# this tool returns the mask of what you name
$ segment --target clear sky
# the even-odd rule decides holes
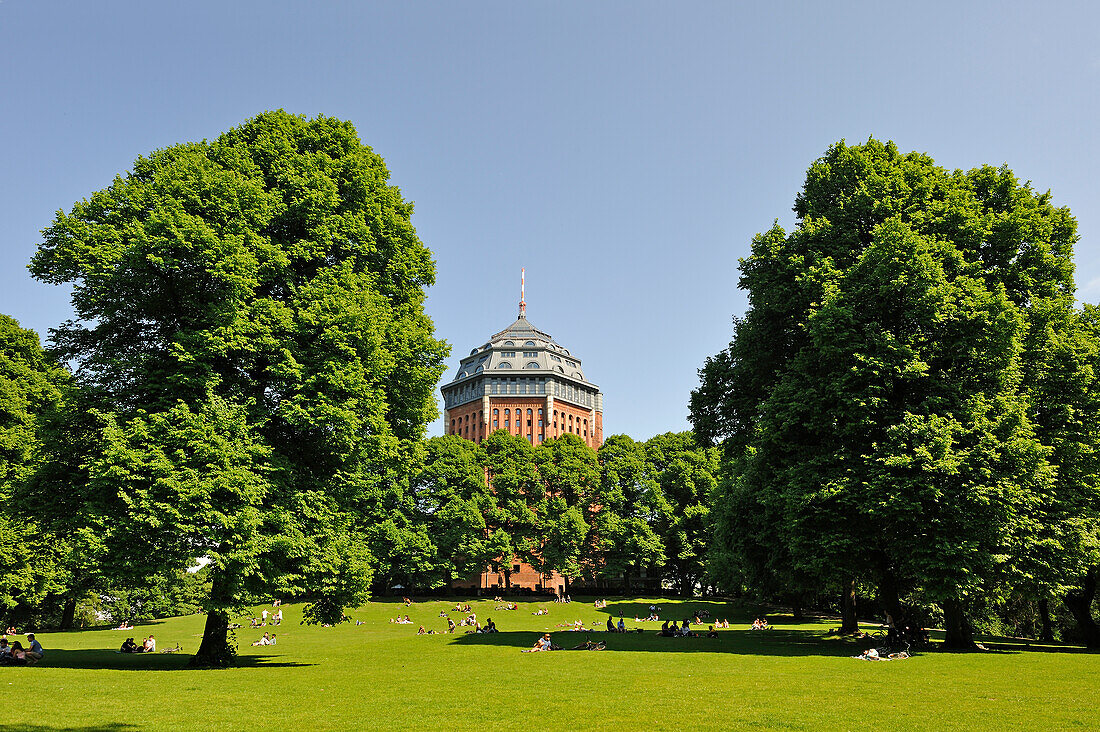
[[[107,185],[139,155],[174,143],[209,138],[268,108],[348,118],[390,167],[393,181],[416,206],[414,225],[437,259],[438,279],[427,304],[440,336],[453,345],[446,381],[461,356],[516,317],[520,267],[527,267],[528,319],[582,358],[585,372],[605,393],[605,433],[640,437],[687,428],[687,400],[704,359],[724,347],[747,301],[736,286],[738,258],[746,255],[753,234],[794,220],[790,208],[809,164],[836,140],[894,139],[902,150],[923,150],[949,169],[1003,163],[1074,211],[1080,225],[1077,280],[1082,301],[1100,300],[1100,174],[1100,5],[1093,3],[979,2],[494,2],[370,2],[0,0],[0,310],[41,333],[72,315],[65,290],[32,281],[24,267],[55,211]]]

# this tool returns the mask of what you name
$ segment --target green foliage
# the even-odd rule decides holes
[[[56,217],[31,263],[32,274],[46,282],[71,285],[75,318],[53,332],[58,357],[79,364],[79,383],[90,413],[101,415],[102,448],[84,456],[92,505],[109,520],[106,540],[114,570],[135,578],[186,565],[199,555],[212,558],[213,586],[207,606],[217,617],[260,590],[302,593],[316,601],[318,619],[330,617],[338,605],[361,598],[370,567],[351,517],[391,489],[375,470],[402,452],[391,445],[417,440],[436,413],[433,391],[448,347],[433,337],[431,322],[423,312],[424,288],[434,281],[434,264],[410,223],[412,208],[391,185],[382,158],[360,143],[352,124],[330,118],[307,119],[279,111],[265,113],[211,141],[176,145],[138,159],[128,173]]]
[[[724,468],[712,561],[726,586],[839,586],[854,576],[874,582],[889,608],[900,595],[917,589],[932,601],[961,603],[1015,583],[1050,597],[1087,564],[1088,512],[1096,476],[1094,344],[1072,307],[1074,218],[1002,167],[948,172],[920,153],[901,154],[894,145],[871,140],[861,146],[834,145],[811,167],[795,204],[798,226],[789,234],[777,226],[753,239],[752,256],[742,261],[740,286],[749,292],[750,307],[725,351],[707,360],[691,402],[692,421],[701,440],[723,442]]]

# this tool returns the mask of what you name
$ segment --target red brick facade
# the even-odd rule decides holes
[[[479,442],[498,429],[503,429],[512,434],[527,438],[532,445],[569,433],[575,434],[593,449],[598,449],[602,443],[602,412],[577,406],[551,397],[518,397],[509,395],[484,397],[446,411],[446,432]]]

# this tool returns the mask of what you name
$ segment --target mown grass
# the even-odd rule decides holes
[[[126,631],[100,630],[39,634],[48,654],[42,666],[0,669],[0,686],[7,703],[0,730],[277,729],[484,729],[575,728],[618,730],[649,729],[1067,729],[1100,727],[1100,655],[1064,647],[1041,649],[1009,644],[982,654],[922,653],[908,660],[872,663],[850,659],[868,643],[827,637],[829,620],[792,624],[788,618],[769,615],[776,629],[764,633],[747,630],[754,610],[716,602],[653,600],[664,607],[662,616],[681,618],[703,606],[737,625],[716,638],[666,639],[656,635],[657,623],[643,623],[645,634],[590,634],[607,641],[609,650],[520,654],[546,629],[565,648],[578,644],[586,634],[561,632],[555,625],[578,620],[599,627],[622,611],[629,627],[651,600],[611,601],[607,610],[595,610],[590,603],[521,603],[518,611],[495,611],[495,602],[469,600],[481,620],[491,615],[502,632],[495,635],[415,635],[418,624],[440,631],[447,624],[438,611],[452,608],[454,600],[415,603],[375,602],[350,614],[365,623],[325,628],[299,625],[301,607],[286,606],[277,647],[250,647],[262,631],[240,629],[240,665],[229,670],[188,670],[185,655],[123,655],[114,653],[125,637],[155,633],[160,649],[180,643],[189,652],[197,647],[204,619],[197,616],[167,619]],[[387,618],[408,613],[414,625],[392,625]],[[547,607],[549,616],[532,616],[536,607]]]

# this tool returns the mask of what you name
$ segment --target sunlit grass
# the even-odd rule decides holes
[[[747,626],[758,609],[715,602],[652,600],[611,601],[606,610],[595,610],[590,603],[521,603],[517,611],[495,610],[495,602],[469,600],[480,620],[491,616],[502,632],[494,635],[415,635],[418,625],[439,631],[447,626],[438,613],[455,605],[453,600],[415,603],[376,602],[349,614],[364,625],[350,623],[331,628],[300,626],[301,607],[287,606],[282,627],[239,631],[240,665],[228,670],[188,671],[184,655],[122,655],[114,652],[126,637],[155,633],[159,649],[181,644],[187,652],[197,648],[204,618],[197,616],[167,619],[128,631],[97,630],[39,635],[48,652],[43,666],[0,669],[0,685],[12,707],[0,729],[360,729],[364,728],[471,729],[587,728],[615,730],[769,728],[820,730],[875,728],[975,729],[1096,727],[1099,723],[1100,654],[1013,649],[983,654],[924,653],[908,660],[874,663],[850,659],[868,643],[826,637],[835,621],[792,622],[770,614],[775,630],[752,633]],[[680,619],[703,607],[736,625],[716,639],[658,637],[659,623],[635,623],[652,602],[663,606],[662,616]],[[644,626],[643,634],[589,633],[609,645],[604,652],[519,653],[547,629],[562,647],[576,646],[587,635],[562,631],[556,625],[582,620],[586,626],[602,628],[609,613],[617,619],[621,611],[630,627]],[[251,647],[264,629],[278,633],[278,646]],[[413,625],[389,624],[398,613],[410,615]],[[537,606],[549,609],[548,616],[532,615]]]

